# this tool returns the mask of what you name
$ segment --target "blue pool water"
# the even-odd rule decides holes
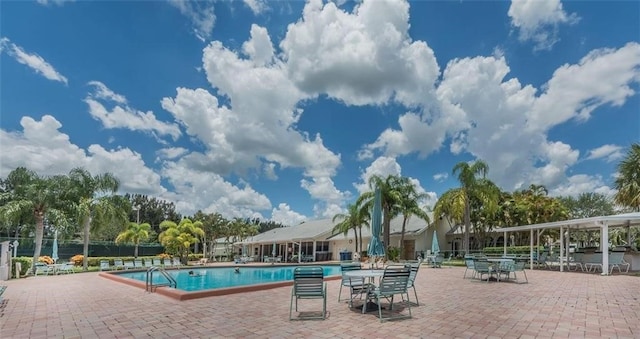
[[[235,273],[234,267],[202,268],[185,268],[178,270],[168,270],[167,273],[171,275],[177,282],[178,289],[186,291],[194,291],[242,286],[293,280],[293,271],[296,266],[249,267],[247,266],[239,266],[241,273]],[[146,271],[140,272],[127,272],[118,275],[120,276],[145,282],[146,280]],[[323,265],[324,275],[327,276],[340,275],[340,266]],[[154,283],[164,283],[168,280],[158,272],[154,272],[153,277]],[[192,271],[198,276],[190,276],[188,271]]]

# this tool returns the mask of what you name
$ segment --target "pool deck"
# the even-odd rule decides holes
[[[291,287],[180,301],[155,293],[148,293],[139,288],[115,282],[92,273],[37,277],[0,282],[8,287],[2,297],[7,300],[0,312],[0,338],[7,338],[266,338],[280,337],[313,338],[524,338],[640,338],[640,277],[619,275],[605,277],[595,274],[549,271],[528,271],[529,284],[489,283],[462,278],[465,269],[460,267],[436,269],[422,266],[416,280],[420,305],[412,308],[413,318],[380,323],[376,311],[362,315],[358,309],[348,309],[346,302],[337,302],[340,280],[328,281],[327,320],[288,321]],[[320,300],[302,300],[300,305],[305,310],[321,310]]]

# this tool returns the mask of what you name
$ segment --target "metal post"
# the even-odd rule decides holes
[[[533,229],[530,229],[530,269],[533,270],[533,248],[534,244],[533,237]]]
[[[562,226],[560,226],[560,246],[559,257],[560,271],[563,272],[563,262],[564,242],[564,227]]]
[[[609,245],[608,224],[606,223],[601,223],[601,238],[602,260],[602,275],[609,275],[609,252],[608,243]]]

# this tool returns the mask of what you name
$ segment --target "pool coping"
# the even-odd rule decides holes
[[[160,286],[154,289],[156,293],[181,301],[210,297],[266,290],[293,285],[293,280],[279,282],[258,284],[244,286],[212,289],[196,291],[186,291],[164,286]],[[146,270],[127,270],[123,271],[100,272],[99,276],[121,283],[146,290],[146,283],[142,281],[123,277],[119,274],[126,272],[143,272]],[[325,281],[342,279],[339,274],[334,276],[328,276],[324,278]],[[214,268],[232,267],[236,266],[218,266]],[[180,270],[180,268],[168,269],[170,270]],[[250,266],[253,267],[265,267],[263,266]],[[206,267],[210,269],[215,267]]]

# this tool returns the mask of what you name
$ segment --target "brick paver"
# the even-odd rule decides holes
[[[0,317],[0,338],[214,338],[224,337],[247,338],[282,337],[345,338],[564,338],[640,338],[640,277],[620,275],[605,277],[599,275],[567,272],[528,271],[529,284],[488,283],[462,278],[464,268],[435,268],[421,267],[416,282],[420,306],[412,308],[413,318],[380,323],[375,312],[364,314],[348,308],[346,302],[337,303],[339,280],[328,282],[328,318],[324,320],[288,321],[290,287],[185,301],[179,301],[103,278],[94,273],[29,278],[4,282],[8,287],[3,296],[7,301]],[[307,310],[321,309],[319,300],[303,300],[300,305]]]

